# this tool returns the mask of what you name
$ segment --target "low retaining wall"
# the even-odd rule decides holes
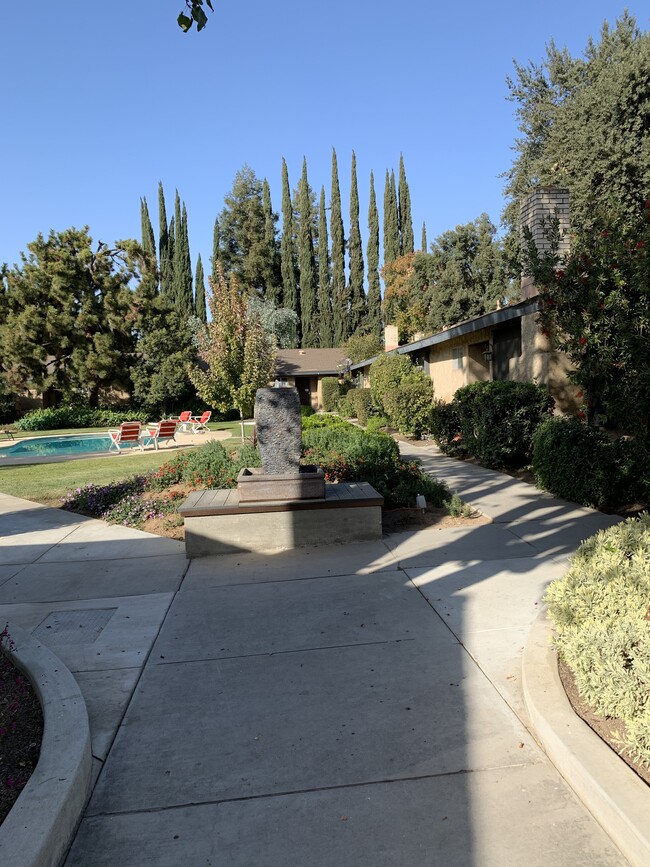
[[[382,538],[381,509],[384,499],[367,482],[326,484],[324,499],[255,502],[240,502],[237,489],[194,491],[181,506],[180,513],[184,517],[186,554],[188,558],[241,551],[263,552],[334,543],[341,543]]]

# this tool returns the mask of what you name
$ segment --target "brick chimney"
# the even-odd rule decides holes
[[[551,218],[557,217],[559,221],[560,239],[559,251],[560,255],[569,252],[570,246],[568,233],[569,227],[569,190],[548,186],[536,188],[523,202],[520,211],[520,229],[529,228],[538,251],[543,252],[550,249],[550,243],[545,236],[545,228]],[[537,296],[538,292],[531,276],[521,276],[521,295],[524,300]]]
[[[386,325],[384,329],[384,337],[385,351],[389,352],[399,346],[398,335],[398,329],[396,325]]]

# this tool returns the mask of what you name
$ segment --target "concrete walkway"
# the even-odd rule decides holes
[[[479,867],[626,864],[625,859],[560,776],[529,734],[521,687],[521,654],[546,585],[565,571],[567,558],[579,543],[614,519],[547,496],[504,475],[448,459],[429,446],[403,449],[494,520],[487,526],[398,533],[376,542],[298,550],[272,555],[239,554],[186,561],[182,544],[0,495],[0,622],[18,623],[48,645],[74,673],[88,705],[95,769],[93,791],[65,867],[194,867],[201,864],[245,867]]]

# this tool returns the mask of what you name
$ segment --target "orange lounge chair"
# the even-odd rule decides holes
[[[192,417],[191,421],[192,427],[192,433],[196,433],[202,431],[208,431],[207,424],[211,416],[211,411],[206,411],[199,417]]]
[[[128,444],[142,449],[142,445],[140,441],[141,435],[141,422],[123,422],[118,430],[109,430],[108,433],[111,439],[109,446],[109,451],[116,450],[119,454],[121,451],[120,446],[123,444]]]
[[[149,445],[153,442],[155,449],[158,450],[160,442],[164,442],[175,441],[175,435],[180,423],[176,420],[164,420],[147,426],[147,430],[142,436],[143,445]]]

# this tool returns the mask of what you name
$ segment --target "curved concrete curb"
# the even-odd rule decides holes
[[[9,624],[9,633],[17,648],[10,658],[33,684],[43,709],[44,729],[40,756],[33,774],[0,828],[0,863],[17,867],[58,867],[73,838],[89,793],[92,760],[87,709],[77,683],[68,669],[51,651],[17,626]]]
[[[646,867],[650,862],[650,789],[574,712],[567,698],[558,673],[555,653],[549,641],[551,629],[544,609],[534,623],[526,643],[523,656],[523,693],[532,725],[544,749],[559,771],[632,865]]]

